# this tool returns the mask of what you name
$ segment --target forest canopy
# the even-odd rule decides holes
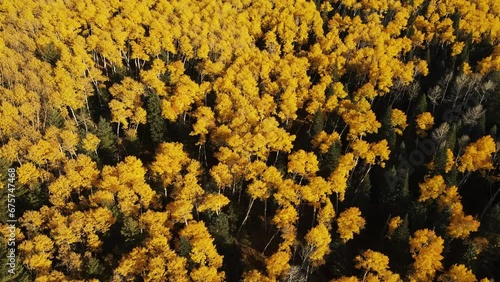
[[[275,0],[122,0],[28,0],[0,2],[0,270],[0,281],[492,281],[500,278],[500,133],[500,1],[494,0]],[[10,253],[15,253],[15,267],[9,266]]]

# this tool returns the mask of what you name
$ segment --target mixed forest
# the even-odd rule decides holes
[[[500,279],[500,23],[500,0],[179,0],[3,0],[0,9],[0,281],[249,281],[340,281],[492,281]],[[8,271],[9,233],[8,184],[15,176],[16,262],[14,273]]]

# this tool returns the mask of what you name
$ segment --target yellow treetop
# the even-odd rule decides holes
[[[439,197],[444,192],[446,188],[446,183],[445,185],[444,179],[441,175],[437,175],[433,177],[427,177],[424,181],[424,182],[419,184],[421,194],[419,198],[419,201],[425,201],[431,199],[435,199]]]
[[[402,135],[404,130],[407,126],[407,118],[404,112],[398,109],[393,109],[391,112],[391,123],[394,128],[395,132],[399,135]]]
[[[469,282],[473,282],[477,281],[477,279],[475,275],[466,266],[462,264],[454,264],[449,268],[447,272],[439,276],[438,281],[444,281],[442,282],[451,281]]]
[[[434,118],[430,112],[425,112],[417,116],[416,120],[417,128],[417,134],[422,135],[420,136],[425,136],[425,132],[432,128],[434,124]]]
[[[492,169],[493,167],[491,159],[491,155],[496,151],[496,145],[493,139],[490,135],[488,135],[481,138],[474,143],[470,144],[465,150],[463,154],[459,159],[458,171],[462,172],[469,171],[474,171],[482,169]]]
[[[413,264],[413,271],[410,275],[410,280],[415,281],[431,281],[435,276],[437,271],[443,270],[441,261],[443,258],[442,254],[444,241],[441,237],[437,236],[432,230],[424,229],[415,231],[414,236],[409,239],[410,251],[415,262]]]
[[[350,173],[354,168],[356,166],[356,162],[353,153],[347,153],[340,158],[339,163],[336,169],[331,174],[328,179],[331,183],[333,187],[332,189],[338,196],[340,201],[344,201],[345,192],[347,188],[347,181]]]
[[[387,237],[390,238],[394,232],[403,222],[403,220],[398,216],[391,218],[388,223],[388,228]]]
[[[365,219],[361,215],[359,208],[355,207],[351,207],[340,213],[338,219],[337,217],[338,232],[343,242],[347,242],[348,240],[353,239],[354,234],[359,234],[362,229],[364,228],[365,224]]]
[[[329,246],[331,239],[329,232],[326,226],[321,223],[309,230],[305,237],[308,247],[311,250],[308,257],[311,262],[313,267],[316,267],[325,264],[324,256],[329,254],[330,250]]]

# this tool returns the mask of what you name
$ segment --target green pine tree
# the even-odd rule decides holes
[[[160,97],[154,92],[150,90],[149,96],[147,100],[147,120],[152,141],[157,144],[162,142],[166,134],[166,122],[162,116],[161,103]]]

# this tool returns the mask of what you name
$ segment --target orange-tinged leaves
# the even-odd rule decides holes
[[[462,172],[469,171],[475,171],[481,169],[491,169],[493,168],[491,159],[491,155],[495,152],[496,148],[496,144],[491,136],[488,135],[481,138],[474,143],[470,144],[465,150],[463,154],[459,159],[458,171]]]
[[[466,266],[462,264],[455,264],[451,266],[447,272],[439,276],[438,281],[444,281],[442,282],[449,281],[472,282],[478,281],[475,275]]]
[[[437,271],[442,270],[442,265],[441,261],[443,258],[442,254],[444,241],[441,237],[437,236],[434,232],[428,229],[422,229],[415,232],[413,237],[409,238],[410,251],[415,261],[413,265],[413,271],[409,278],[419,281],[425,281],[432,280],[435,276]]]
[[[361,215],[359,208],[355,207],[351,207],[340,213],[337,219],[338,230],[336,231],[339,233],[340,237],[343,242],[347,242],[349,240],[354,238],[354,234],[359,234],[365,226],[366,221]]]
[[[424,182],[419,184],[421,194],[419,198],[419,201],[425,201],[431,199],[435,199],[439,197],[445,190],[446,189],[446,185],[444,181],[444,179],[441,175],[437,175],[431,178],[426,178]]]
[[[425,136],[426,132],[427,131],[433,127],[434,123],[434,118],[430,112],[425,112],[417,116],[416,120],[417,128],[417,134],[422,135],[420,136]]]

